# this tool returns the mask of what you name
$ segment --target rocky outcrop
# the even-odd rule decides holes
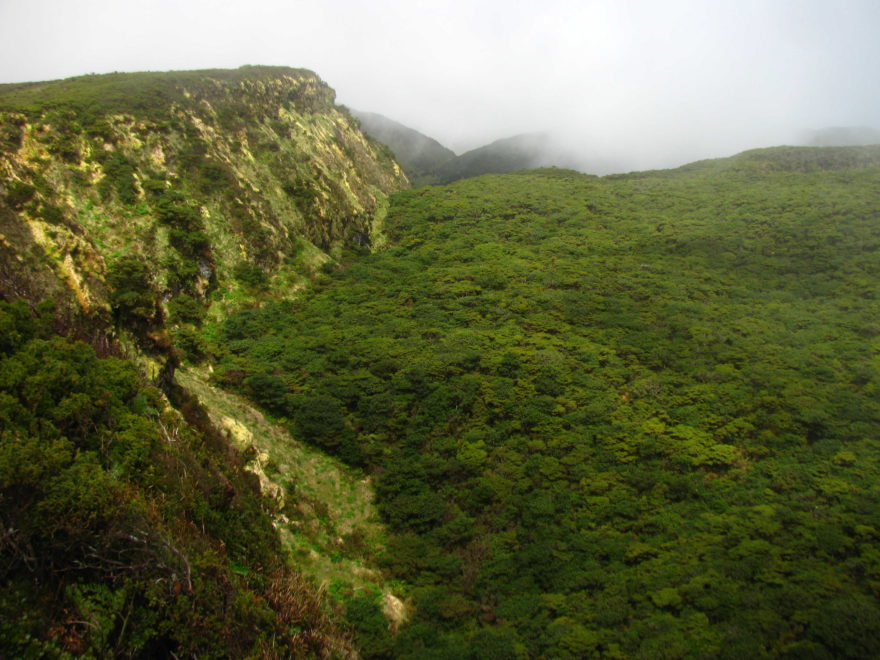
[[[334,92],[311,71],[278,67],[245,67],[239,70],[90,76],[48,83],[0,86],[0,295],[6,299],[54,297],[71,318],[109,320],[115,314],[154,327],[161,316],[178,330],[211,314],[222,315],[243,297],[258,291],[268,295],[283,295],[305,285],[325,264],[348,250],[371,246],[389,194],[409,184],[387,151],[363,135],[346,110],[334,104]],[[118,292],[126,278],[113,277],[112,269],[137,262],[146,266],[140,293],[155,300],[154,310],[118,309],[128,291]]]

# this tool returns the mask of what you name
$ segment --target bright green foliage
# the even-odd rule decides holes
[[[285,400],[294,433],[367,466],[374,476],[380,510],[392,531],[385,562],[390,573],[407,583],[416,613],[396,638],[393,655],[412,658],[445,657],[873,657],[880,572],[876,541],[880,523],[880,362],[880,304],[880,169],[853,169],[876,157],[870,150],[769,150],[665,172],[598,178],[557,170],[481,178],[397,195],[387,218],[391,247],[352,264],[294,303],[279,303],[234,315],[216,331],[212,351],[222,356],[216,378],[253,396]],[[257,393],[257,374],[273,375]]]
[[[4,657],[246,657],[300,657],[338,647],[338,634],[328,622],[319,595],[282,561],[279,541],[264,510],[260,492],[219,438],[195,430],[165,406],[158,392],[143,385],[131,363],[113,358],[99,359],[91,347],[52,334],[50,308],[35,316],[22,302],[0,307],[0,530],[0,648]]]
[[[172,111],[172,103],[181,101],[183,88],[200,93],[211,93],[217,85],[211,81],[222,81],[228,84],[255,81],[270,81],[282,75],[300,76],[315,75],[307,70],[267,66],[245,66],[234,70],[219,69],[192,71],[121,73],[81,76],[60,81],[0,85],[0,108],[36,115],[48,108],[58,108],[71,114],[75,113],[94,135],[102,136],[106,130],[103,118],[109,114],[133,114],[169,118]],[[333,99],[332,89],[326,88],[321,93],[291,94],[289,99],[312,111],[326,107]],[[224,114],[231,119],[236,114],[230,107]]]
[[[314,72],[283,67],[245,67],[232,71],[219,70],[95,75],[43,83],[0,85],[0,204],[10,207],[0,217],[2,258],[0,298],[56,299],[61,308],[103,319],[111,306],[141,347],[184,339],[177,352],[199,360],[190,337],[206,317],[219,318],[253,296],[275,297],[320,276],[322,263],[345,257],[347,249],[362,250],[380,231],[388,194],[408,184],[389,154],[362,134],[347,110],[334,104],[334,92]],[[103,276],[116,262],[137,259],[146,262],[160,313],[148,336],[143,333],[145,307],[131,295],[136,290],[107,287]],[[161,340],[156,340],[164,318],[168,322]]]

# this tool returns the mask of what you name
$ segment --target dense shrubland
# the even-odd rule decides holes
[[[44,303],[36,315],[25,304],[0,304],[0,540],[0,649],[10,657],[133,657],[294,657],[347,652],[348,643],[319,592],[286,563],[255,478],[242,470],[242,460],[210,429],[187,424],[178,412],[168,407],[160,393],[144,383],[131,363],[114,357],[99,358],[90,346],[61,337],[52,331],[53,309]]]
[[[303,438],[374,475],[382,516],[393,532],[385,560],[387,571],[407,584],[415,615],[392,642],[372,630],[371,655],[421,658],[548,657],[875,657],[880,651],[880,610],[878,390],[880,247],[880,169],[852,169],[876,161],[875,151],[768,150],[670,171],[598,179],[557,169],[488,177],[397,194],[387,221],[391,248],[354,262],[297,300],[239,312],[214,329],[206,350],[219,360],[215,381],[246,394]],[[364,631],[370,613],[351,606]]]
[[[553,168],[398,194],[386,220],[388,248],[380,252],[386,193],[407,183],[385,150],[366,140],[317,75],[285,68],[247,67],[236,71],[118,74],[0,88],[0,297],[28,302],[0,305],[0,653],[14,657],[222,657],[347,655],[355,644],[366,657],[457,658],[585,657],[650,658],[707,657],[871,658],[880,655],[878,437],[880,166],[877,148],[761,150],[668,171],[595,178]],[[291,440],[270,421],[352,466],[348,470]],[[270,419],[204,382],[210,378],[261,406]],[[371,518],[370,487],[391,538]],[[171,377],[182,360],[204,365],[177,379]],[[327,583],[330,601],[313,585]]]

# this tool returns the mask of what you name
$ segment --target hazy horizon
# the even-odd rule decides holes
[[[834,126],[880,127],[880,87],[873,83],[880,65],[880,3],[857,0],[834,2],[823,0],[629,2],[548,0],[542,4],[488,1],[437,3],[389,0],[371,2],[254,0],[247,3],[228,0],[157,1],[146,7],[126,0],[83,0],[74,4],[58,0],[0,1],[0,82],[35,81],[114,71],[232,68],[251,63],[311,68],[336,90],[338,102],[359,110],[378,113],[434,138],[457,153],[512,135],[537,132],[561,134],[569,151],[615,163],[618,170],[669,167],[758,147],[797,143],[807,131]]]

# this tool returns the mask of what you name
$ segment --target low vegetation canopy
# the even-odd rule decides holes
[[[365,138],[322,81],[306,70],[246,66],[235,71],[116,74],[0,87],[0,299],[0,386],[0,655],[12,657],[153,657],[580,658],[877,658],[880,651],[880,148],[778,148],[662,171],[597,178],[555,168],[479,178],[387,196],[407,184],[389,151]]]
[[[214,380],[248,395],[305,439],[373,474],[383,517],[392,532],[384,565],[406,588],[415,615],[394,639],[382,643],[374,626],[370,638],[375,657],[441,658],[602,657],[622,658],[745,657],[868,658],[880,654],[879,453],[880,179],[875,150],[780,150],[759,151],[670,171],[600,178],[552,169],[474,179],[396,194],[387,221],[390,248],[352,263],[300,298],[240,312],[214,328],[208,351],[219,361]]]

